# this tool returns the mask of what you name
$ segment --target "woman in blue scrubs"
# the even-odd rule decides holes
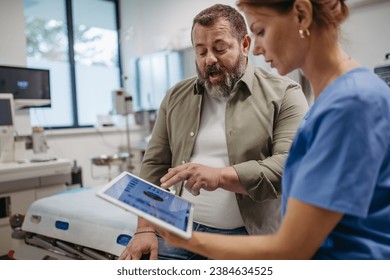
[[[348,9],[343,0],[240,0],[237,5],[244,13],[254,37],[254,55],[260,55],[283,75],[300,68],[312,84],[315,100],[314,104],[302,122],[292,146],[283,174],[283,223],[276,234],[259,236],[228,236],[194,233],[190,240],[183,240],[165,231],[160,232],[169,243],[215,259],[233,258],[242,259],[390,259],[390,90],[387,85],[368,69],[362,67],[342,50],[338,42],[340,25],[348,15]]]

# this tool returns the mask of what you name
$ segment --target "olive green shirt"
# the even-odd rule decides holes
[[[291,144],[301,120],[308,109],[308,105],[300,86],[295,82],[286,77],[276,76],[256,67],[249,62],[242,78],[237,82],[227,103],[225,116],[226,134],[220,136],[226,138],[229,162],[237,172],[240,182],[247,190],[249,195],[236,194],[238,205],[247,231],[251,234],[262,234],[275,232],[280,225],[281,174]],[[204,89],[197,82],[197,77],[192,77],[178,83],[170,89],[162,102],[147,150],[145,154],[139,176],[159,186],[160,178],[167,173],[168,169],[190,161],[199,127]],[[176,187],[176,193],[181,194],[181,184]]]

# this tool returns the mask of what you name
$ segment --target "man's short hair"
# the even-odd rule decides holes
[[[193,23],[191,31],[191,41],[193,44],[193,39],[192,34],[195,24],[198,24],[202,26],[211,26],[220,20],[223,19],[229,22],[233,36],[236,37],[239,42],[248,34],[246,23],[243,16],[234,8],[227,5],[217,4],[203,10],[193,19]]]

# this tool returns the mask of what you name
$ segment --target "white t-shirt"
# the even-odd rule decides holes
[[[225,132],[225,114],[227,98],[214,98],[205,93],[202,111],[200,127],[198,133],[193,153],[190,162],[197,163],[210,167],[225,167],[229,165]],[[199,196],[194,196],[184,188],[182,196],[191,202],[195,205],[194,217],[194,221],[207,226],[223,229],[232,229],[244,226],[244,223],[240,214],[236,198],[235,193],[219,188],[214,191],[207,191],[202,189]]]

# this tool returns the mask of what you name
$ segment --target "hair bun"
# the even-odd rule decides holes
[[[328,24],[331,23],[336,26],[338,26],[345,20],[349,13],[349,12],[348,8],[345,3],[346,0],[311,0],[312,2],[317,4],[318,6],[322,7],[322,12],[323,12],[328,15],[326,16],[328,19]]]

